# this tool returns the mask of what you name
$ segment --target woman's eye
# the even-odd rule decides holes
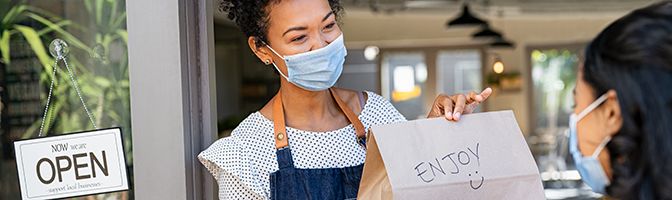
[[[304,39],[306,36],[304,35],[297,37],[291,40],[293,42],[299,41]]]
[[[335,23],[331,22],[333,23],[331,23],[326,26],[325,25],[325,29],[330,29],[334,27],[335,25]]]

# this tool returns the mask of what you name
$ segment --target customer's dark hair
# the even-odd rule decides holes
[[[664,1],[634,11],[612,23],[595,38],[586,49],[584,68],[584,78],[595,90],[595,95],[599,96],[611,89],[616,90],[623,119],[623,126],[607,146],[610,153],[613,172],[613,180],[607,190],[608,195],[622,199],[672,199],[672,1]]]
[[[268,43],[267,38],[267,33],[269,21],[270,20],[268,16],[270,6],[275,3],[278,3],[283,0],[222,0],[220,3],[220,11],[228,13],[228,18],[234,21],[241,30],[246,36],[254,36],[256,40],[257,45],[261,45],[261,41]],[[327,0],[338,21],[342,15],[343,9],[340,3],[340,0]]]

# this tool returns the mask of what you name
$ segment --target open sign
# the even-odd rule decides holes
[[[128,190],[128,181],[123,143],[120,127],[93,131],[76,133],[18,141],[14,142],[20,186],[23,199],[52,199]]]

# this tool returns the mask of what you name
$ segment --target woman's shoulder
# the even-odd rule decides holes
[[[212,174],[215,178],[219,178],[219,172],[223,170],[234,175],[240,174],[248,170],[254,162],[260,162],[252,158],[265,157],[271,157],[274,149],[273,143],[272,126],[257,112],[251,114],[238,125],[232,132],[230,136],[219,139],[212,144],[198,155],[199,160]]]
[[[386,124],[398,122],[402,121],[406,121],[406,119],[393,105],[388,99],[374,92],[368,91],[362,92],[368,97],[365,101],[362,112],[359,117],[362,122],[366,124],[373,125]]]
[[[246,188],[248,188],[258,195],[263,196],[264,184],[265,179],[263,175],[277,169],[277,162],[275,158],[275,149],[272,131],[272,122],[262,116],[258,111],[251,114],[246,118],[232,131],[231,135],[217,140],[198,155],[198,159],[213,176],[221,187],[235,187],[231,181],[234,180],[238,181]],[[227,186],[220,185],[224,183],[229,185]]]
[[[231,135],[234,139],[242,141],[259,139],[259,137],[263,137],[267,136],[272,138],[273,124],[271,120],[262,115],[260,111],[252,113],[242,121],[238,125],[232,132]]]
[[[377,108],[381,108],[378,106],[383,106],[387,108],[393,107],[391,103],[385,98],[379,95],[374,92],[368,91],[361,91],[349,89],[341,88],[334,88],[339,97],[345,102],[349,105],[354,108],[359,108],[354,110],[359,110],[361,104],[362,111],[368,108],[367,104],[371,104],[375,105],[370,107],[374,109]]]
[[[389,106],[393,106],[392,105],[387,99],[380,95],[374,92],[368,91],[363,91],[363,93],[364,93],[368,96],[367,103],[382,104],[388,104]]]
[[[363,102],[365,102],[368,97],[365,92],[348,89],[334,87],[333,90],[336,94],[350,109],[356,113],[360,113],[362,111],[364,107]]]
[[[212,174],[214,178],[218,180],[221,172],[224,172],[232,174],[236,174],[244,170],[246,164],[243,159],[244,158],[242,150],[242,146],[232,137],[226,137],[217,140],[206,149],[197,156],[199,160],[208,171]]]

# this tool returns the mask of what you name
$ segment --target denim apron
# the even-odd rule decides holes
[[[270,174],[270,191],[271,199],[275,200],[290,199],[294,200],[311,199],[328,200],[355,199],[357,195],[358,189],[363,167],[363,163],[356,166],[341,168],[307,169],[297,169],[294,165],[291,150],[288,145],[283,107],[280,93],[278,93],[273,103],[273,116],[277,158],[279,170]],[[365,129],[361,122],[353,112],[335,93],[334,89],[329,89],[332,96],[339,107],[353,125],[360,145],[365,149]]]

